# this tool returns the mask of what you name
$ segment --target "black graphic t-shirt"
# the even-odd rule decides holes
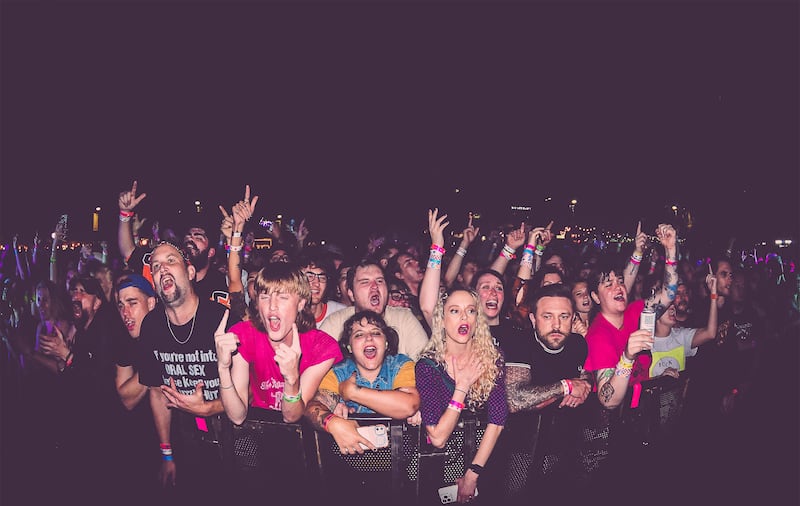
[[[205,401],[212,401],[219,398],[219,381],[214,339],[214,334],[224,314],[226,306],[201,297],[195,319],[184,325],[168,325],[165,312],[158,308],[150,312],[142,322],[136,368],[139,372],[140,383],[150,386],[168,385],[170,377],[174,379],[176,388],[183,394],[192,395],[199,380],[204,382],[203,392]],[[227,323],[227,329],[240,320],[231,314]]]

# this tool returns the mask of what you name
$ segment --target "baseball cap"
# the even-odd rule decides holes
[[[155,297],[156,294],[152,285],[144,276],[137,274],[128,274],[119,280],[117,288],[118,292],[126,288],[133,287],[140,289],[147,297]]]

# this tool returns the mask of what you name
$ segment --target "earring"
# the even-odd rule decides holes
[[[352,349],[350,345],[348,345],[347,348],[348,352],[352,353]]]

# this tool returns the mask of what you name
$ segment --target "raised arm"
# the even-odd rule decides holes
[[[506,234],[505,243],[499,254],[492,264],[490,268],[502,274],[504,273],[510,261],[515,258],[516,250],[524,244],[526,238],[525,229],[525,224],[523,221],[519,227],[511,231]]]
[[[645,306],[649,308],[654,308],[658,305],[665,307],[669,305],[674,299],[676,294],[678,281],[677,264],[677,235],[675,230],[670,224],[660,224],[656,230],[656,234],[665,250],[665,262],[664,277],[661,291],[653,295],[645,301]]]
[[[449,263],[444,276],[445,286],[448,288],[452,287],[457,278],[462,266],[464,258],[471,244],[479,234],[480,229],[473,226],[473,216],[470,212],[468,224],[462,232],[462,240],[455,254]]]
[[[712,274],[706,275],[706,284],[710,292],[710,299],[708,321],[706,327],[696,331],[692,341],[691,346],[694,348],[713,340],[716,336],[718,324],[718,310],[716,302],[717,296],[717,282],[716,277]]]
[[[624,271],[624,283],[627,293],[631,293],[643,258],[643,252],[646,244],[647,236],[641,229],[641,221],[639,221],[637,225],[636,235],[634,241],[635,243],[633,252]]]
[[[120,193],[118,198],[119,216],[118,239],[118,246],[123,259],[126,262],[135,249],[134,234],[131,225],[131,218],[135,217],[134,208],[146,197],[146,193],[137,196],[137,181],[134,181],[130,190],[125,191]]]
[[[441,263],[444,253],[444,230],[449,224],[446,214],[439,216],[439,210],[436,208],[428,211],[429,230],[431,238],[431,248],[428,263],[419,292],[419,298],[420,308],[428,324],[431,325],[432,321],[433,312],[439,297],[439,289],[441,278]]]

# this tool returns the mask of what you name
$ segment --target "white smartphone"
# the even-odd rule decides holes
[[[447,504],[452,503],[457,501],[457,491],[458,489],[457,484],[452,484],[454,485],[445,486],[438,489],[439,496],[442,504]],[[477,497],[478,495],[478,489],[476,488],[474,496]]]
[[[375,425],[362,426],[357,429],[362,436],[367,439],[377,448],[384,448],[389,446],[389,443],[387,431],[387,426],[380,424]],[[359,443],[362,449],[366,450],[369,449],[365,444]]]

